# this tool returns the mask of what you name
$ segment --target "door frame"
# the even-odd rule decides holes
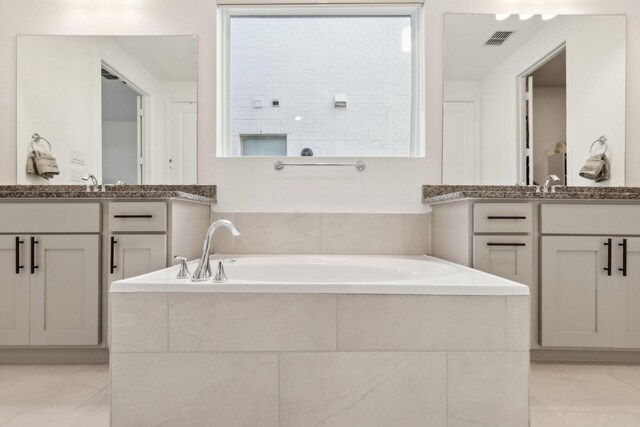
[[[566,53],[566,71],[569,75],[571,68],[571,61],[569,53],[569,45],[568,41],[565,37],[559,44],[547,51],[535,61],[516,76],[517,112],[517,148],[516,152],[517,158],[517,180],[526,182],[527,177],[526,164],[526,138],[527,126],[525,118],[527,97],[527,79],[529,75],[552,59],[564,50]],[[570,114],[567,114],[566,123],[566,148],[568,154],[570,151],[570,138],[572,126],[571,118]],[[566,88],[566,106],[567,112],[570,111],[571,89],[571,84],[570,79],[567,79]],[[566,185],[572,185],[569,181],[571,168],[570,161],[570,156],[567,156],[567,181]],[[531,173],[533,177],[533,165],[532,166]]]
[[[106,69],[111,73],[119,77],[122,81],[126,82],[127,86],[137,93],[140,99],[141,112],[138,110],[137,119],[138,124],[137,131],[139,142],[137,149],[138,157],[136,160],[137,170],[140,181],[138,184],[147,184],[150,180],[150,167],[149,162],[150,158],[150,149],[151,119],[151,99],[150,92],[144,88],[144,84],[128,77],[118,70],[117,66],[114,67],[111,62],[103,57],[101,60],[101,67]],[[99,175],[102,179],[102,129],[100,135],[101,144],[98,153],[98,163]],[[100,127],[102,127],[102,114],[100,114]],[[140,173],[141,160],[142,158],[142,170]]]
[[[481,152],[482,148],[481,139],[481,122],[480,118],[481,110],[481,99],[477,97],[448,96],[443,98],[442,104],[443,122],[444,125],[444,109],[445,103],[452,102],[462,102],[473,103],[474,107],[475,120],[474,121],[474,159],[475,163],[474,172],[474,183],[479,184],[482,176],[482,165],[481,158],[482,160]],[[441,183],[443,183],[444,175],[444,170],[441,170]],[[441,147],[441,152],[444,152],[444,147]],[[444,136],[442,139],[442,144],[444,144]]]
[[[167,183],[170,173],[170,168],[169,161],[171,158],[172,139],[171,138],[172,125],[171,121],[172,111],[172,105],[175,103],[186,103],[195,104],[199,108],[197,99],[172,96],[167,96],[165,99],[165,139],[164,143],[165,149],[164,163],[165,183]],[[196,145],[198,148],[199,142],[199,116],[196,125]],[[196,177],[198,166],[196,163]]]

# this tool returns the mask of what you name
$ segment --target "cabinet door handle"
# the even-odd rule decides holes
[[[118,266],[114,264],[115,258],[115,245],[118,243],[114,236],[111,236],[110,245],[110,274],[113,274],[115,270]]]
[[[487,216],[487,219],[492,220],[525,220],[528,218],[525,216]]]
[[[20,245],[24,243],[24,241],[20,240],[20,236],[16,236],[15,239],[15,272],[16,274],[20,274],[20,270],[25,266],[21,265],[20,258]]]
[[[526,246],[526,243],[515,242],[513,243],[487,243],[487,246]]]
[[[617,270],[622,271],[624,277],[628,276],[627,275],[627,239],[623,239],[622,243],[619,243],[619,246],[621,246],[623,250],[622,267]]]
[[[603,269],[608,272],[607,273],[608,276],[611,276],[611,271],[612,251],[612,239],[608,238],[604,245],[607,246],[607,266]]]
[[[114,215],[114,218],[123,219],[123,218],[130,219],[132,219],[153,218],[153,215],[149,214],[132,214],[126,215],[128,214],[124,214],[120,215]]]
[[[31,237],[30,241],[31,251],[31,259],[30,272],[31,274],[35,274],[35,270],[39,268],[40,267],[35,264],[36,260],[35,258],[36,256],[36,245],[40,242],[35,239],[35,237]]]

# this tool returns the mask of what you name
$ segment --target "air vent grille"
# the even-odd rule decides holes
[[[118,80],[118,77],[107,70],[103,68],[101,71],[102,77],[108,80]]]
[[[486,46],[499,46],[503,44],[511,35],[513,35],[514,31],[496,31],[485,43]]]

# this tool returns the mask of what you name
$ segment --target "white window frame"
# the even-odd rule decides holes
[[[405,16],[411,18],[412,49],[411,56],[412,63],[411,90],[411,124],[410,155],[404,158],[426,157],[425,126],[425,71],[424,8],[422,4],[380,5],[381,4],[335,5],[311,4],[309,5],[249,5],[219,6],[217,13],[217,87],[216,129],[217,157],[231,157],[231,138],[230,131],[231,125],[230,72],[230,19],[234,16]],[[358,156],[337,156],[341,158],[355,158]]]

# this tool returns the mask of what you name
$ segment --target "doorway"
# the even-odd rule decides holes
[[[556,184],[563,185],[568,185],[567,168],[567,96],[566,73],[566,48],[562,47],[536,65],[522,77],[522,98],[523,146],[524,180],[527,185],[543,185],[548,175],[556,175],[560,181]]]
[[[143,184],[142,141],[143,134],[142,125],[142,94],[136,90],[121,77],[103,66],[101,82],[102,92],[102,142],[101,146],[102,168],[102,183],[107,184],[125,183],[130,184]]]

